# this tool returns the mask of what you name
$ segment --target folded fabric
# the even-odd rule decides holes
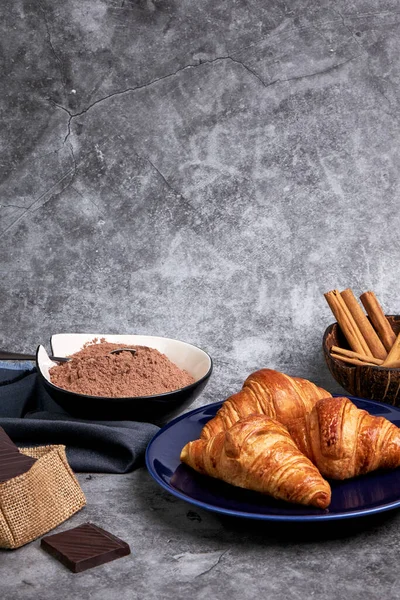
[[[6,368],[0,370],[0,424],[17,446],[29,446],[53,444],[61,444],[66,446],[66,452],[69,463],[74,471],[81,472],[126,473],[142,465],[147,444],[159,428],[155,425],[148,423],[128,421],[86,421],[73,418],[54,402],[46,392],[37,376],[35,368],[22,370]]]

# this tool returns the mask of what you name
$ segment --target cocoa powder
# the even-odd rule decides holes
[[[70,391],[92,396],[121,397],[147,396],[169,392],[189,385],[195,381],[191,375],[177,366],[158,350],[144,346],[131,346],[106,342],[104,339],[99,340],[95,339],[85,345],[83,349],[71,356],[71,361],[50,368],[50,379],[53,384]],[[120,348],[135,348],[135,353],[126,351],[116,354],[110,354],[111,351]]]

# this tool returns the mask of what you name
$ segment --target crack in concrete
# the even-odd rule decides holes
[[[30,212],[33,212],[37,209],[35,207],[39,208],[38,204],[47,194],[51,192],[63,181],[72,173],[74,174],[74,167],[66,173],[56,182],[46,190],[24,210],[24,212],[20,215],[10,224],[4,229],[0,233],[5,234],[11,229],[22,219]],[[65,187],[61,190],[60,195],[64,192],[73,181],[73,176]]]
[[[140,159],[145,159],[158,174],[164,182],[169,189],[178,197],[182,198],[183,200],[187,202],[187,199],[170,184],[166,178],[162,173],[150,159],[145,156],[142,156],[138,154],[135,155]]]
[[[2,204],[1,203],[0,208],[12,208],[21,209],[23,210],[27,207],[23,206],[16,205],[10,204]]]
[[[71,133],[71,124],[73,117],[74,116],[70,115],[69,118],[67,125],[67,133],[64,139],[64,144],[67,141]]]
[[[168,188],[176,197],[176,198],[181,200],[180,205],[182,206],[185,204],[188,211],[194,210],[194,206],[184,195],[171,185],[167,179],[156,165],[147,157],[138,153],[138,152],[134,151],[134,153],[139,160],[146,161],[154,170],[162,180]],[[171,209],[170,211],[171,215],[172,216]]]
[[[346,16],[349,18],[353,18],[358,19],[367,17],[371,16],[375,16],[379,17],[384,16],[389,16],[396,15],[400,14],[400,12],[398,11],[382,11],[380,12],[375,12],[377,13],[372,12],[366,13],[358,13],[360,14],[355,13],[351,13]]]
[[[285,79],[278,79],[271,83],[270,86],[273,83],[283,82],[287,82],[299,80],[313,77],[326,74],[335,70],[361,57],[365,53],[361,53],[357,55],[339,63],[331,66],[321,71],[309,74],[302,75]]]
[[[359,58],[363,53],[357,55],[339,63],[317,72],[284,79],[277,79],[267,83],[252,69],[240,60],[227,56],[199,62],[199,63],[187,65],[173,72],[153,80],[145,84],[112,93],[94,102],[85,109],[77,113],[73,113],[65,107],[49,98],[50,102],[68,115],[67,133],[64,139],[64,145],[67,141],[71,134],[71,124],[74,118],[78,117],[86,113],[94,106],[112,97],[144,89],[161,81],[172,77],[188,69],[200,67],[205,64],[213,64],[217,62],[228,60],[235,64],[239,65],[245,70],[259,81],[264,88],[270,87],[279,83],[284,83],[313,77],[326,74],[339,68]],[[145,159],[159,175],[170,190],[185,201],[188,202],[184,196],[171,186],[171,185],[162,173],[150,159],[137,154],[139,159]],[[72,182],[77,171],[77,164],[74,153],[72,144],[69,142],[70,151],[73,162],[72,176],[71,180]]]
[[[73,162],[73,166],[74,172],[73,170],[73,175],[72,180],[75,176],[77,171],[77,164],[73,148],[71,141],[69,144],[71,156]]]
[[[73,181],[78,170],[78,166],[72,145],[69,141],[69,146],[73,167],[44,192],[32,203],[28,207],[9,204],[5,205],[0,203],[0,208],[15,208],[23,211],[13,222],[4,229],[0,231],[1,234],[5,234],[15,225],[30,212],[35,212],[36,208],[35,208],[41,200],[57,186],[67,177],[72,173],[71,179],[64,188],[60,191],[59,196],[63,193]],[[58,152],[62,149],[62,147],[45,154],[38,158],[40,158]],[[68,110],[54,102],[50,98],[50,100],[54,105],[68,113]],[[64,145],[66,141],[64,140]]]
[[[64,144],[66,143],[71,133],[71,122],[74,115],[66,108],[63,106],[55,102],[52,98],[48,98],[48,99],[51,104],[67,113],[69,117],[68,119],[67,126],[67,133],[64,139]]]
[[[311,23],[310,26],[310,28],[315,30],[319,36],[329,48],[332,48],[332,44],[330,40],[327,39],[323,33],[315,24],[316,23]]]
[[[40,0],[38,3],[43,14],[44,21],[46,29],[48,42],[52,53],[54,56],[57,63],[58,70],[59,70],[62,83],[64,87],[66,83],[62,66],[62,62],[53,45],[49,25],[46,14],[46,12]]]
[[[220,59],[215,59],[218,60],[230,60],[234,63],[241,65],[242,67],[252,75],[265,87],[269,87],[270,84],[266,84],[264,81],[256,72],[241,61],[238,60],[231,57],[223,57]],[[209,61],[212,62],[216,62],[214,61]]]
[[[213,64],[217,62],[228,60],[240,66],[258,80],[265,89],[279,83],[285,83],[313,77],[326,74],[335,70],[359,58],[363,53],[358,55],[350,58],[340,63],[314,73],[302,75],[285,79],[277,79],[267,83],[252,69],[242,62],[229,56],[216,58],[211,60],[201,61],[199,63],[187,65],[173,72],[136,87],[130,88],[110,94],[94,102],[85,109],[77,113],[71,113],[68,109],[51,99],[48,99],[53,105],[62,110],[68,115],[67,132],[64,141],[64,145],[71,134],[71,124],[74,118],[78,117],[86,113],[94,106],[110,98],[139,90],[144,89],[161,81],[172,77],[185,70],[199,67],[205,64]],[[14,225],[39,202],[41,198],[63,180],[67,176],[71,173],[73,173],[71,180],[68,185],[72,183],[78,168],[72,145],[69,141],[70,150],[73,163],[73,168],[55,184],[35,201],[32,205],[28,207],[24,213],[1,233],[5,233]],[[171,185],[163,174],[151,160],[145,156],[143,157],[136,153],[138,158],[146,160],[157,173],[171,191],[177,196],[188,202],[188,200]]]
[[[70,116],[68,117],[73,117],[73,114],[66,108],[62,105],[61,105],[56,102],[51,98],[48,98],[49,102],[58,108],[62,110],[68,114]]]
[[[345,20],[345,17],[337,10],[333,8],[332,7],[332,11],[339,16],[342,21],[343,25],[351,35],[352,38],[360,48],[360,49],[364,49],[362,45],[357,38],[357,37],[354,32],[347,24]]]
[[[190,64],[180,68],[173,72],[136,87],[130,87],[123,90],[114,92],[106,96],[95,101],[84,109],[76,113],[72,113],[65,107],[51,100],[54,105],[66,112],[69,116],[67,127],[67,133],[64,142],[66,142],[71,134],[71,124],[74,119],[85,114],[95,106],[111,98],[144,89],[157,83],[175,76],[180,73],[186,70],[196,68],[206,64],[212,64],[223,61],[230,61],[239,65],[259,81],[264,88],[270,87],[278,83],[293,81],[325,74],[335,70],[360,57],[362,53],[350,58],[338,64],[331,66],[324,70],[309,74],[302,75],[285,79],[277,79],[267,83],[260,77],[256,71],[241,61],[233,58],[229,56],[219,57],[209,60],[201,61],[195,64]]]
[[[194,577],[194,579],[195,579],[204,575],[208,573],[214,569],[215,567],[219,565],[223,557],[229,550],[230,549],[227,549],[220,555],[216,563],[215,563],[208,569]]]
[[[379,88],[377,88],[378,93],[384,98],[390,110],[392,109],[391,101],[390,100],[384,91]],[[376,75],[374,76],[386,83],[386,80],[382,77]],[[395,116],[392,112],[388,113],[395,118]]]
[[[217,57],[213,59],[200,61],[197,63],[192,63],[180,68],[173,72],[150,81],[146,83],[134,87],[130,87],[120,91],[114,92],[104,97],[97,100],[80,112],[72,114],[73,118],[83,115],[96,105],[112,97],[126,94],[126,93],[138,91],[146,88],[166,79],[173,77],[182,72],[189,69],[194,69],[206,64],[213,64],[215,63],[229,60],[240,65],[259,80],[258,81],[264,86],[268,85],[256,73],[242,62],[229,56],[224,56],[222,57]]]
[[[65,143],[71,134],[71,126],[72,120],[85,114],[95,106],[113,97],[141,90],[153,85],[159,82],[170,78],[186,70],[199,67],[206,64],[212,64],[214,63],[228,60],[236,64],[238,64],[253,76],[265,87],[269,87],[270,84],[266,84],[260,76],[252,69],[240,61],[229,56],[222,57],[218,57],[214,59],[201,61],[197,63],[189,64],[182,67],[173,72],[150,81],[144,84],[133,87],[130,87],[123,90],[114,92],[95,101],[84,109],[76,113],[71,113],[68,109],[51,99],[50,100],[54,105],[61,109],[69,115],[69,119],[67,125],[67,133],[64,140]]]

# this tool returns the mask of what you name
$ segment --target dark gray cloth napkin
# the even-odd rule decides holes
[[[22,370],[0,369],[0,425],[18,446],[57,444],[65,444],[68,461],[75,472],[127,473],[142,465],[147,444],[159,428],[155,425],[149,423],[126,421],[85,421],[73,418],[54,402],[47,393],[37,377],[36,369]]]

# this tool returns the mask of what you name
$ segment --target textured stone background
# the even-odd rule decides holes
[[[251,371],[265,365],[308,378],[338,391],[324,364],[320,347],[324,328],[333,320],[322,294],[332,288],[352,287],[357,294],[373,288],[387,312],[400,313],[400,280],[398,274],[400,247],[399,185],[400,7],[396,0],[309,1],[257,0],[142,0],[1,0],[1,110],[0,263],[1,347],[30,352],[56,332],[75,331],[158,334],[186,340],[207,349],[215,361],[215,373],[198,403],[220,400],[236,390]],[[92,481],[81,477],[89,502],[87,510],[65,526],[91,519],[125,537],[133,547],[134,556],[76,578],[42,556],[34,543],[15,554],[0,552],[1,582],[8,598],[58,598],[58,583],[67,598],[128,598],[254,598],[262,590],[269,597],[290,599],[317,598],[397,598],[398,515],[355,534],[347,524],[343,540],[321,530],[317,541],[307,541],[310,533],[227,521],[190,507],[161,490],[142,469],[127,477],[98,476]]]
[[[265,365],[312,379],[337,390],[319,350],[324,329],[333,320],[322,293],[332,288],[352,286],[356,294],[373,288],[388,312],[400,313],[398,179],[400,10],[398,2],[371,0],[353,2],[261,1],[212,2],[107,0],[2,1],[2,115],[0,259],[1,346],[27,352],[48,341],[52,332],[76,331],[144,333],[175,337],[200,345],[215,358],[215,373],[201,401],[219,400],[238,388],[248,372]]]

